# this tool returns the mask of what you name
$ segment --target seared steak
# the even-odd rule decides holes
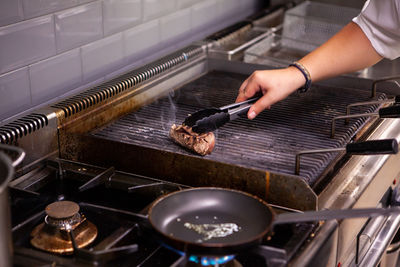
[[[193,132],[190,127],[182,125],[176,126],[178,125],[173,124],[170,130],[170,137],[177,143],[203,156],[211,153],[215,145],[215,135],[211,132],[200,134]]]

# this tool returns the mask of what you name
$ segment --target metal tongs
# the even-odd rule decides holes
[[[194,113],[187,116],[183,123],[185,125],[191,127],[194,132],[198,133],[202,133],[214,131],[228,122],[237,119],[241,115],[246,114],[249,109],[253,103],[257,101],[261,97],[255,97],[244,101],[228,105],[218,108],[210,108],[199,110]]]

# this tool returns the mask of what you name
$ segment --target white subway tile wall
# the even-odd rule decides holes
[[[55,47],[54,21],[52,16],[46,16],[26,21],[25,21],[0,28],[0,74],[11,71],[56,54]]]
[[[131,63],[133,60],[142,58],[149,52],[153,50],[160,42],[160,33],[159,20],[153,20],[128,30],[123,33],[124,52],[124,56],[127,62],[125,63]]]
[[[102,16],[102,6],[99,1],[63,11],[55,14],[55,23],[57,47],[57,52],[62,52],[99,39],[103,37]]]
[[[185,9],[166,16],[160,19],[161,33],[161,42],[168,44],[169,42],[177,40],[182,37],[186,33],[190,32],[191,28],[191,8]]]
[[[10,116],[14,113],[23,111],[25,109],[30,107],[31,103],[31,96],[30,85],[29,80],[28,67],[23,68],[19,69],[0,76],[0,114],[3,114],[5,116]]]
[[[18,0],[1,0],[0,3],[0,26],[2,26],[21,21],[23,19],[22,6],[20,1]]]
[[[143,0],[143,19],[146,21],[159,17],[163,15],[171,13],[174,9],[175,8],[176,0]]]
[[[193,4],[197,2],[201,2],[202,1],[190,0],[177,0],[177,8],[184,8],[189,7]]]
[[[82,69],[80,53],[80,49],[76,49],[69,51],[34,64],[30,65],[29,69],[32,95],[32,104],[39,104],[43,101],[45,101],[63,94],[79,85],[82,81]]]
[[[0,0],[0,123],[12,116],[61,96],[87,88],[91,84],[110,78],[111,73],[118,73],[130,66],[135,66],[144,59],[173,47],[175,42],[182,44],[192,36],[201,33],[203,37],[219,29],[218,23],[226,19],[232,21],[232,18],[239,20],[251,14],[262,0]]]
[[[107,70],[114,70],[122,66],[123,62],[123,50],[122,33],[116,34],[84,46],[81,48],[82,56],[83,75],[84,81],[90,82],[92,80],[97,79],[104,75]]]
[[[83,4],[95,1],[97,0],[78,0],[79,4]]]
[[[142,9],[141,0],[103,0],[103,14],[104,34],[107,35],[129,28],[136,25],[140,23],[142,19]]]
[[[245,1],[241,0],[219,0],[219,15],[221,19],[224,19],[228,17],[236,15],[244,10],[241,9],[241,3]]]
[[[218,3],[218,0],[203,0],[205,1],[200,1],[194,5],[192,7],[192,28],[193,30],[202,29],[206,28],[215,22],[218,18],[218,9],[216,8]]]
[[[69,8],[77,5],[78,4],[78,0],[21,0],[25,16],[26,20],[27,19],[47,14],[67,8]]]

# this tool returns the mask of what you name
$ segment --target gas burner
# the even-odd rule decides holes
[[[48,205],[45,210],[46,213],[45,222],[35,227],[31,233],[31,244],[35,247],[42,250],[58,254],[72,254],[74,250],[74,245],[71,236],[73,237],[76,248],[82,248],[87,246],[93,242],[97,236],[97,227],[86,219],[84,215],[79,213],[79,205],[74,202],[68,201],[58,201]]]
[[[79,212],[79,205],[74,202],[68,201],[59,201],[48,205],[45,210],[47,215],[45,218],[45,223],[48,225],[53,226],[59,229],[65,230],[69,230],[73,229],[75,225],[77,225],[82,222],[82,217]]]
[[[223,267],[221,266],[228,267],[241,267],[240,263],[234,259],[235,257],[234,255],[222,256],[198,256],[192,255],[188,257],[188,262],[185,266],[189,267],[192,266],[216,266]]]
[[[171,266],[180,267],[199,267],[208,266],[229,267],[242,267],[242,264],[240,262],[236,260],[234,255],[224,256],[195,256],[193,255],[189,256],[183,255],[176,263]]]

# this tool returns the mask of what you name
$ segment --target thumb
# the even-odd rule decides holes
[[[272,99],[269,98],[268,95],[265,95],[261,98],[251,106],[249,110],[247,115],[250,120],[254,119],[256,116],[264,110],[267,109],[271,108],[270,107],[273,103]]]

